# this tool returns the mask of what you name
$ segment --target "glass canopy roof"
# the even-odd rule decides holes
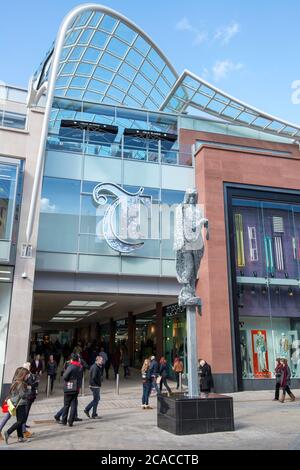
[[[269,115],[232,97],[188,71],[184,71],[180,77],[162,52],[144,32],[129,20],[111,9],[97,5],[96,11],[91,4],[91,9],[79,13],[67,31],[61,53],[55,88],[55,96],[93,103],[104,104],[157,111],[159,110],[179,114],[192,107],[224,120],[265,132],[294,139],[300,139],[300,127]],[[36,93],[47,82],[53,56],[54,46],[52,46],[33,79],[32,86]]]
[[[265,132],[269,132],[291,138],[300,138],[300,126],[296,126],[258,110],[228,95],[197,76],[185,70],[160,108],[166,112],[181,113],[189,107],[193,107],[222,119]]]
[[[159,109],[178,77],[174,69],[163,54],[146,35],[131,22],[126,22],[115,14],[110,14],[89,10],[78,16],[67,32],[63,48],[60,57],[60,65],[56,83],[55,96],[71,98],[85,101],[155,110]],[[53,49],[48,53],[44,62],[34,77],[38,88],[46,81],[49,68],[46,64],[51,61]]]

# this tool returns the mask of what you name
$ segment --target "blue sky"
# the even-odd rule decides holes
[[[139,0],[102,0],[104,4],[118,11],[129,18],[148,33],[168,57],[179,73],[186,68],[215,84],[219,88],[248,103],[274,115],[300,124],[300,98],[298,105],[292,102],[292,83],[299,80],[298,88],[300,89],[300,68],[298,52],[300,37],[299,19],[300,15],[300,3],[296,0],[253,0],[249,3],[238,0],[213,0],[209,2],[202,0],[152,0],[146,3]],[[0,80],[10,84],[26,86],[30,76],[36,69],[55,36],[63,16],[73,7],[83,2],[72,0],[14,0],[1,4],[0,29]]]

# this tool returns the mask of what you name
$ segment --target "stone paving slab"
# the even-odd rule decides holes
[[[92,396],[79,397],[79,416],[83,418],[82,422],[74,423],[73,427],[64,427],[56,423],[53,418],[54,413],[62,406],[62,397],[58,389],[56,395],[47,399],[41,395],[32,408],[30,416],[31,431],[35,432],[34,437],[23,444],[16,443],[16,436],[10,439],[10,445],[0,444],[0,449],[67,449],[71,450],[86,449],[100,450],[105,449],[126,450],[131,449],[156,450],[249,449],[259,449],[263,450],[280,449],[300,450],[300,390],[294,390],[297,399],[294,403],[287,401],[283,404],[272,401],[273,391],[243,392],[229,395],[234,398],[235,431],[203,435],[177,436],[168,433],[156,427],[156,397],[150,399],[153,410],[141,410],[141,384],[133,379],[131,383],[123,384],[119,395],[115,394],[114,383],[108,381],[103,387],[98,413],[103,418],[99,420],[89,420],[82,412],[83,408]]]

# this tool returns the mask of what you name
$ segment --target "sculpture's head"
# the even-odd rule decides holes
[[[186,190],[184,198],[184,204],[197,204],[198,200],[198,193],[196,189],[194,188],[190,188]]]

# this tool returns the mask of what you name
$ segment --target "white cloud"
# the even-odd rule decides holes
[[[214,38],[221,41],[222,44],[224,45],[228,44],[231,39],[237,34],[240,32],[240,27],[239,23],[235,22],[233,22],[229,25],[221,28],[219,28],[215,34]]]
[[[215,81],[218,81],[227,77],[230,73],[241,70],[243,68],[243,64],[239,63],[233,63],[233,62],[229,60],[225,60],[223,61],[217,61],[213,67],[212,71],[213,73],[213,77]]]
[[[205,32],[198,32],[195,37],[194,41],[194,45],[199,45],[203,43],[207,40],[207,33]]]
[[[187,17],[183,17],[178,21],[176,25],[176,29],[179,31],[187,31],[193,34],[194,35],[194,39],[193,44],[197,46],[201,44],[207,40],[207,36],[208,36],[206,32],[201,30],[197,28],[192,25]]]
[[[176,29],[182,31],[193,31],[194,29],[190,23],[187,17],[183,17],[181,20],[180,19],[176,25]]]
[[[52,206],[49,199],[47,198],[42,198],[41,201],[41,212],[54,212],[56,210],[56,206],[53,204]]]

